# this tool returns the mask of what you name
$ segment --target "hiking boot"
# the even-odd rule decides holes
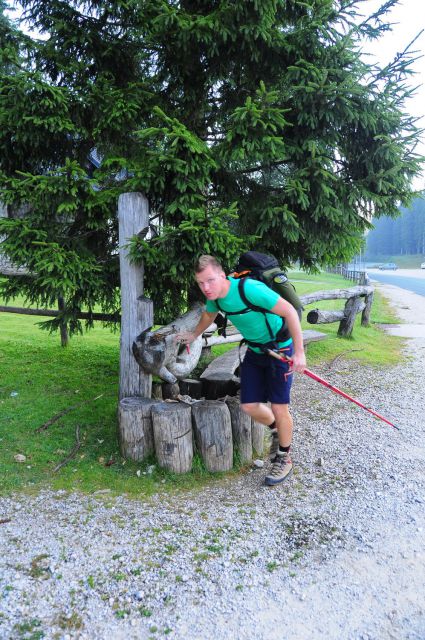
[[[276,430],[272,430],[271,435],[271,442],[269,454],[270,461],[273,462],[279,450],[279,439],[277,429]]]
[[[265,484],[268,486],[272,486],[278,484],[284,480],[291,473],[292,469],[292,461],[289,453],[285,452],[278,452],[275,457],[272,468],[269,474],[265,478]]]

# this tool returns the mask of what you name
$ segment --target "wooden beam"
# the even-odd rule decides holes
[[[118,207],[120,263],[121,299],[121,326],[119,398],[137,396],[149,398],[151,394],[152,377],[140,367],[133,355],[132,346],[135,337],[153,325],[153,302],[144,296],[144,269],[142,264],[137,264],[130,262],[128,244],[131,239],[149,226],[149,208],[147,199],[140,193],[122,193],[118,200]]]
[[[14,313],[17,314],[38,316],[47,317],[56,317],[61,313],[57,310],[52,310],[33,308],[27,308],[7,306],[0,306],[0,312]],[[80,312],[76,315],[78,319],[91,319],[97,321],[120,321],[120,314],[93,313],[87,312]]]

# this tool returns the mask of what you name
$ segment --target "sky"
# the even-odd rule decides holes
[[[392,31],[386,33],[377,41],[365,44],[363,49],[371,55],[371,61],[375,59],[381,64],[385,64],[391,61],[397,53],[403,51],[407,46],[425,27],[425,0],[400,0],[399,4],[393,8],[387,16],[387,21],[393,24]],[[412,46],[412,51],[418,52],[415,55],[424,57],[415,61],[412,67],[416,74],[409,79],[409,85],[413,86],[420,85],[417,90],[415,96],[406,102],[406,111],[412,115],[420,118],[417,125],[425,129],[425,30]],[[365,0],[362,12],[369,14],[375,11],[383,4],[383,0]],[[415,188],[424,188],[425,176],[425,167],[421,178],[416,181]],[[425,132],[418,147],[418,153],[425,155]]]

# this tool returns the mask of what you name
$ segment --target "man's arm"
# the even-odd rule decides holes
[[[219,312],[210,312],[204,311],[201,316],[199,321],[193,332],[181,332],[176,335],[176,340],[184,344],[188,344],[192,342],[208,328],[214,321],[218,313]]]
[[[306,360],[304,351],[302,330],[298,315],[294,307],[288,302],[281,298],[279,300],[271,310],[271,312],[285,319],[289,331],[293,340],[294,346],[294,352],[292,358],[293,362],[292,366],[293,370],[302,373],[306,366]]]

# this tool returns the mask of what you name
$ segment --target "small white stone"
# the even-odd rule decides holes
[[[253,466],[256,468],[260,469],[264,467],[264,461],[259,459],[257,459],[253,461]]]

